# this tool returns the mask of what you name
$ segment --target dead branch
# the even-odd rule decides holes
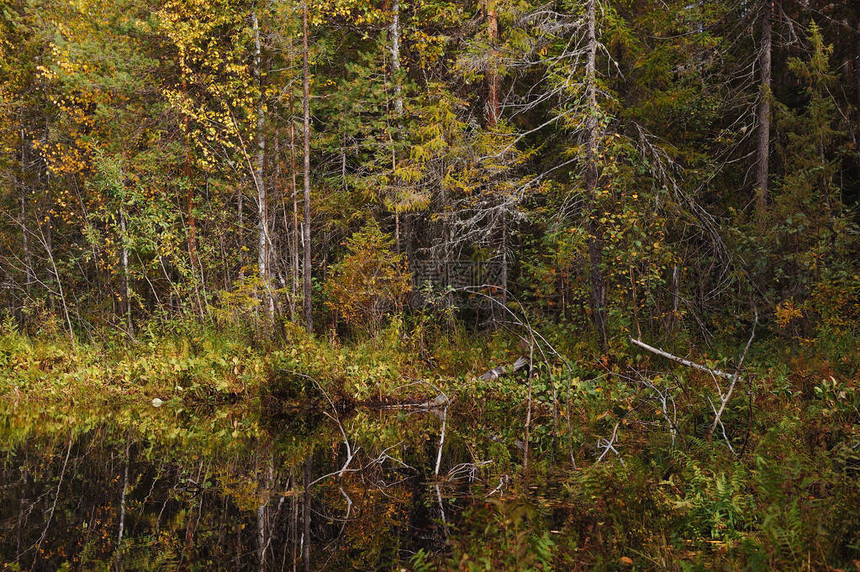
[[[490,492],[486,494],[487,499],[498,491],[501,499],[502,499],[504,491],[508,486],[510,482],[510,478],[507,474],[503,474],[499,480],[499,485]]]
[[[382,409],[415,409],[420,411],[437,410],[450,405],[451,400],[447,394],[434,384],[422,379],[408,378],[414,381],[396,388],[397,390],[419,384],[423,384],[428,386],[437,392],[437,396],[421,403],[407,403],[387,405]]]
[[[725,397],[721,397],[722,402],[720,408],[715,414],[715,419],[709,431],[708,436],[712,435],[718,424],[721,424],[720,419],[731,396],[737,381],[746,356],[755,335],[756,328],[758,321],[758,317],[757,310],[754,309],[755,315],[751,333],[734,374],[731,379],[731,382]]]
[[[602,437],[598,439],[597,447],[603,447],[604,449],[597,461],[598,462],[602,461],[603,459],[610,450],[618,457],[623,466],[625,464],[619,452],[615,449],[614,444],[617,438],[619,425],[622,424],[620,420],[615,426],[611,438],[608,440]]]
[[[442,451],[444,443],[447,418],[447,410],[448,408],[446,404],[443,410],[441,433],[439,446],[437,454],[436,464],[434,474],[438,478],[441,463],[442,455]]]
[[[523,356],[521,356],[508,368],[504,366],[500,366],[489,370],[477,378],[481,381],[492,381],[509,374],[515,373],[529,364],[529,359]]]
[[[719,370],[713,369],[679,357],[649,345],[641,341],[631,337],[630,339],[631,343],[651,352],[686,366],[710,373],[710,374],[732,379],[734,375]]]
[[[439,394],[435,398],[420,404],[409,404],[393,406],[396,408],[415,408],[421,410],[437,410],[442,407],[442,423],[441,432],[434,474],[438,478],[441,462],[443,445],[444,445],[447,420],[447,412],[450,401],[449,397],[437,386],[425,380],[419,379],[408,385],[419,384],[426,384],[435,390]]]
[[[349,467],[360,447],[353,450],[338,415],[337,408],[328,394],[319,382],[311,376],[298,372],[294,372],[294,374],[305,378],[311,381],[323,395],[328,402],[332,410],[333,414],[323,411],[323,413],[336,424],[341,434],[345,445],[347,458],[342,468],[338,471],[322,477],[312,482],[310,486],[328,477],[336,474],[340,480],[346,472],[352,472]]]
[[[708,402],[715,414],[715,424],[719,425],[721,429],[723,437],[730,451],[735,454],[734,448],[733,448],[729,439],[724,425],[720,419],[717,410],[712,401],[708,396]],[[709,435],[713,433],[714,428],[713,426],[709,432]]]
[[[464,478],[468,478],[469,482],[475,481],[477,470],[487,465],[492,464],[493,460],[484,460],[486,461],[481,461],[462,463],[456,465],[450,469],[447,475],[447,479],[449,482]]]

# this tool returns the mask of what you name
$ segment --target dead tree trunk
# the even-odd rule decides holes
[[[756,187],[756,205],[759,222],[763,221],[767,211],[769,166],[771,79],[772,29],[772,0],[764,0],[762,7],[761,24],[761,34],[759,54],[760,70],[760,99],[757,117],[758,126],[757,149]]]

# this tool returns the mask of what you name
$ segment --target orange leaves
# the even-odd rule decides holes
[[[348,253],[340,262],[332,267],[333,271],[324,288],[328,297],[326,305],[340,315],[347,324],[374,334],[378,332],[386,315],[401,308],[405,297],[411,289],[411,276],[407,271],[403,255],[392,251],[392,238],[380,231],[375,222],[371,222],[351,237],[347,243]]]
[[[780,328],[785,328],[794,320],[802,317],[803,313],[801,309],[794,305],[794,301],[790,298],[779,303],[776,307],[776,315],[777,323]]]

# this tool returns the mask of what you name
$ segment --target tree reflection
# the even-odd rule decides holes
[[[63,423],[46,421],[47,415],[9,411],[1,413],[0,522],[0,551],[7,564],[34,571],[64,569],[232,569],[264,571],[369,568],[405,561],[421,548],[435,552],[446,546],[446,520],[453,510],[438,487],[425,485],[435,466],[438,420],[431,415],[405,416],[396,412],[362,412],[345,421],[333,418],[266,420],[261,431],[218,438],[218,426],[182,415],[142,417],[131,423],[98,414],[69,416]]]

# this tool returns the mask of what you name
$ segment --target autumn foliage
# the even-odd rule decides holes
[[[373,334],[377,334],[388,314],[402,311],[404,300],[412,288],[411,275],[407,270],[405,256],[393,251],[393,239],[381,231],[373,221],[346,240],[346,255],[331,267],[331,274],[325,283],[326,303],[348,326]]]

